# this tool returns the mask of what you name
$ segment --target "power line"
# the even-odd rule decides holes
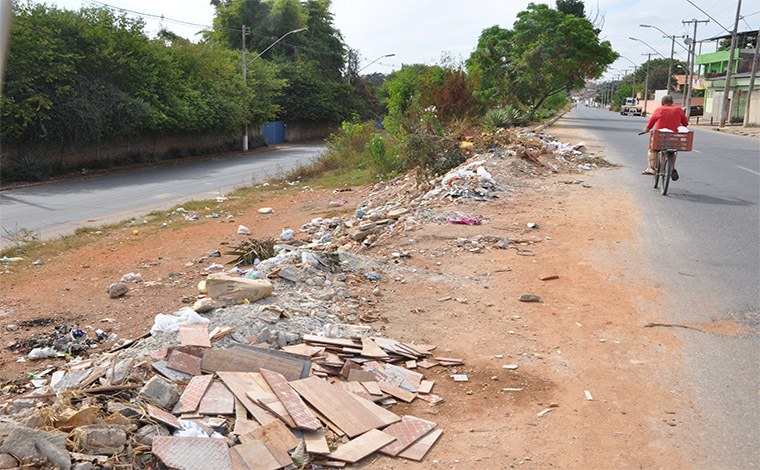
[[[695,4],[695,3],[690,0],[685,0],[692,5],[707,16],[727,32],[731,34],[732,32],[716,20],[701,8]]]

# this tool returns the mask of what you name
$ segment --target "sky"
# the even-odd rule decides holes
[[[438,64],[446,57],[463,62],[474,49],[483,29],[496,25],[510,29],[519,13],[531,2],[523,0],[403,0],[332,0],[332,10],[335,24],[348,46],[360,52],[362,74],[378,72],[386,74],[399,69],[404,64]],[[586,13],[596,17],[601,28],[600,39],[608,41],[621,56],[602,77],[609,80],[647,61],[646,53],[651,53],[653,58],[670,56],[671,41],[655,28],[642,28],[640,24],[654,25],[671,36],[693,35],[693,24],[683,24],[682,21],[709,19],[709,23],[698,23],[697,41],[725,34],[733,29],[738,0],[586,0]],[[154,35],[161,25],[190,40],[198,40],[197,32],[203,28],[179,24],[175,20],[211,26],[215,8],[206,0],[106,0],[102,3],[89,0],[52,0],[45,3],[76,10],[83,6],[106,4],[113,7],[164,17],[163,21],[145,16],[148,35]],[[760,27],[760,3],[744,0],[738,31],[755,30]],[[683,39],[678,39],[675,45],[675,59],[686,60],[686,46],[681,47]],[[715,42],[705,42],[701,44],[702,53],[715,51]],[[549,5],[554,7],[554,0],[546,0]]]

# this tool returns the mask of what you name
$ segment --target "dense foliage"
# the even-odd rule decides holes
[[[534,112],[540,109],[551,96],[583,88],[586,79],[599,77],[603,72],[618,56],[611,48],[608,41],[600,41],[592,23],[584,17],[579,17],[576,2],[564,2],[571,14],[552,9],[543,4],[529,4],[526,10],[519,13],[513,29],[509,30],[494,26],[483,31],[476,48],[467,61],[468,71],[479,80],[478,97],[488,102],[496,104],[512,104],[524,106]]]
[[[280,86],[271,73],[260,72],[257,90],[243,88],[239,70],[240,55],[232,51],[213,51],[207,46],[176,38],[151,40],[144,34],[142,21],[119,16],[104,8],[84,8],[78,11],[60,10],[42,5],[17,4],[15,12],[0,110],[2,114],[2,143],[16,145],[44,141],[55,143],[94,143],[104,139],[124,137],[145,131],[167,132],[204,130],[231,131],[244,119],[263,123],[275,113],[271,97]]]

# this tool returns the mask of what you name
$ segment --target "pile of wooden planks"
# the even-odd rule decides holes
[[[238,470],[272,470],[301,466],[304,462],[302,455],[293,460],[292,452],[302,441],[311,463],[340,468],[377,452],[387,456],[421,461],[441,435],[436,423],[413,416],[399,416],[384,407],[401,401],[410,402],[418,398],[435,405],[444,399],[432,394],[434,382],[408,367],[427,361],[440,365],[462,364],[458,359],[432,357],[433,346],[404,343],[384,338],[328,338],[306,334],[303,343],[286,347],[279,351],[248,346],[236,346],[226,349],[205,348],[182,353],[199,363],[196,367],[184,367],[191,377],[171,413],[152,405],[148,410],[152,418],[178,430],[182,421],[197,421],[201,425],[213,415],[234,417],[233,433],[239,443],[229,448],[229,455],[214,451],[215,459],[202,464]],[[182,458],[191,442],[172,436],[158,440],[157,456],[172,469],[168,462],[189,462]]]

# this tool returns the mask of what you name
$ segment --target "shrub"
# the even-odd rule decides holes
[[[36,155],[23,155],[17,158],[3,157],[0,163],[1,172],[0,173],[0,181],[5,184],[12,182],[20,182],[22,181],[31,182],[44,180],[53,174],[53,166],[42,158]]]

